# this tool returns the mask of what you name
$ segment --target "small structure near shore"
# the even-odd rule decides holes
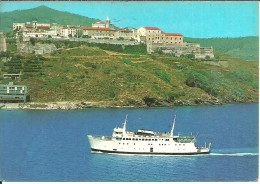
[[[27,86],[21,85],[14,85],[13,82],[11,82],[7,85],[0,85],[0,102],[3,103],[17,103],[21,102],[25,103],[25,102],[29,101],[28,88]]]

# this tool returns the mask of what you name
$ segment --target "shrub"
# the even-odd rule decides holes
[[[33,45],[35,45],[35,39],[34,38],[30,38],[30,43]]]
[[[207,55],[205,58],[206,60],[210,60],[210,56]]]
[[[159,78],[167,82],[170,82],[171,81],[171,77],[166,73],[162,71],[158,70],[156,70],[155,73]]]
[[[123,61],[124,63],[128,65],[135,66],[134,63],[131,62],[131,61],[124,58]]]

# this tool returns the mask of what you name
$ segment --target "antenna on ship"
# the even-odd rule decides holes
[[[170,136],[173,137],[174,126],[175,126],[176,115],[175,114],[174,119],[173,126],[172,127]]]

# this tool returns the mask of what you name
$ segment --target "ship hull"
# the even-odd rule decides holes
[[[102,153],[119,154],[125,154],[130,155],[128,154],[137,155],[166,155],[170,156],[173,155],[171,156],[178,155],[196,155],[209,154],[210,152],[211,151],[203,152],[197,152],[183,153],[185,152],[180,153],[176,153],[162,152],[133,152],[117,151],[105,150],[93,149],[93,148],[91,149],[92,153]]]

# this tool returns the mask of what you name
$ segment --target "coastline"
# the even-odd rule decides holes
[[[239,103],[245,103],[243,104],[252,103],[260,103],[258,102],[251,101],[249,102],[232,102],[226,103],[222,102],[214,103],[207,102],[198,104],[192,103],[189,101],[185,103],[186,102],[179,102],[166,104],[147,106],[149,105],[128,105],[130,104],[124,105],[117,105],[110,102],[74,102],[65,101],[61,102],[51,102],[41,103],[35,102],[25,103],[12,103],[0,104],[0,110],[80,110],[90,108],[146,108],[165,107],[186,106],[206,106],[211,105],[209,106],[216,105],[223,105]]]

